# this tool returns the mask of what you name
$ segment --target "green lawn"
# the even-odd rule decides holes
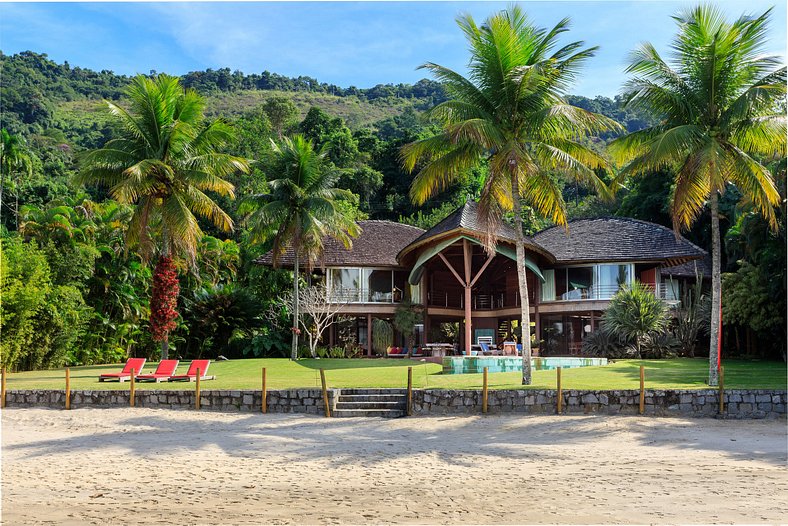
[[[325,368],[329,387],[406,387],[407,367],[413,366],[414,388],[472,389],[482,387],[482,374],[442,375],[440,365],[419,362],[387,359],[370,360],[362,359],[352,360],[310,359],[294,362],[284,359],[249,359],[211,363],[210,373],[217,376],[216,380],[202,382],[202,389],[261,389],[261,367],[267,367],[268,389],[281,389],[320,386],[319,368]],[[675,359],[671,360],[620,360],[606,366],[565,369],[562,374],[563,389],[635,389],[639,387],[639,365],[645,365],[647,388],[700,389],[705,387],[708,363],[706,359]],[[786,365],[781,362],[730,360],[725,362],[725,387],[730,388],[785,389],[787,380]],[[64,389],[64,369],[8,374],[7,389]],[[103,389],[129,389],[129,383],[98,382],[98,375],[103,372],[119,371],[122,365],[71,367],[71,387],[76,390]],[[489,374],[490,389],[521,388],[519,372]],[[533,388],[555,388],[555,371],[535,371]],[[183,383],[137,383],[138,389],[193,389],[195,384]],[[144,372],[152,372],[155,364],[148,363]],[[183,363],[178,370],[185,372],[186,367]]]

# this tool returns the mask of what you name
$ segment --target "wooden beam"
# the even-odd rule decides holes
[[[438,253],[439,256],[443,261],[452,273],[462,286],[465,286],[466,284],[457,272],[442,253]]]
[[[476,275],[472,280],[469,287],[473,287],[488,266],[492,261],[494,258],[494,254],[488,255],[487,259],[481,268]]]
[[[367,356],[372,356],[372,317],[371,313],[367,313]]]
[[[464,268],[465,280],[464,285],[470,286],[471,280],[472,258],[472,250],[470,244],[467,239],[463,239],[463,254]]]

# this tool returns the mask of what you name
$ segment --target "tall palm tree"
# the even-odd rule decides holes
[[[778,57],[763,54],[770,10],[757,17],[743,16],[732,23],[727,22],[719,9],[711,6],[699,6],[674,16],[679,30],[671,45],[672,55],[669,61],[664,60],[650,43],[645,43],[633,52],[627,71],[633,75],[625,86],[627,107],[642,108],[661,120],[657,125],[619,138],[611,144],[611,151],[619,162],[626,163],[620,177],[645,174],[668,166],[676,172],[671,204],[671,216],[676,232],[689,228],[708,205],[711,213],[712,245],[712,294],[709,384],[716,385],[718,380],[717,349],[720,327],[721,278],[719,196],[730,183],[736,185],[747,200],[751,201],[774,228],[777,224],[774,208],[779,202],[779,195],[770,173],[758,160],[786,155],[786,118],[783,104],[786,94],[786,70]]]
[[[350,192],[335,188],[339,173],[326,167],[324,152],[315,150],[311,142],[299,134],[291,138],[285,136],[279,145],[272,140],[273,160],[268,184],[270,193],[249,196],[241,207],[241,211],[250,213],[248,220],[252,244],[273,240],[273,265],[278,268],[281,257],[288,248],[292,249],[294,257],[293,288],[294,298],[298,298],[300,260],[304,259],[308,268],[312,267],[323,250],[323,240],[329,236],[341,242],[348,250],[352,245],[351,237],[356,237],[360,232],[360,228],[337,204],[337,200],[350,197]],[[298,302],[294,300],[291,358],[298,359],[298,332],[299,322]]]
[[[7,178],[10,180],[14,174],[20,171],[29,176],[32,175],[32,155],[26,148],[23,141],[19,136],[10,134],[4,127],[0,132],[0,209],[2,208],[4,192]],[[15,219],[15,227],[19,228],[19,209],[18,196],[19,192],[18,185],[16,185],[15,197],[16,201],[14,209]]]
[[[168,357],[168,335],[174,324],[178,283],[172,257],[184,257],[188,264],[194,264],[198,242],[203,237],[196,215],[208,219],[221,230],[232,231],[233,221],[204,191],[234,198],[234,186],[224,178],[236,172],[247,172],[249,168],[247,160],[218,152],[232,137],[231,128],[221,121],[206,122],[203,115],[205,102],[194,90],[183,90],[177,78],[162,74],[152,79],[141,75],[134,78],[127,90],[129,110],[112,102],[107,102],[109,110],[122,127],[123,135],[107,142],[103,148],[88,152],[82,159],[82,168],[76,179],[79,183],[107,186],[111,197],[122,203],[136,205],[126,233],[127,246],[134,246],[145,262],[157,252],[159,257],[154,274],[154,287],[151,311],[151,324],[155,339],[162,342],[162,358]]]
[[[496,243],[496,232],[505,211],[514,210],[516,252],[523,333],[523,384],[531,384],[530,316],[525,266],[525,254],[521,198],[532,205],[538,213],[561,225],[566,225],[566,210],[560,189],[552,176],[556,172],[566,173],[589,183],[607,196],[608,190],[591,168],[605,167],[605,159],[578,141],[583,135],[619,127],[614,121],[568,104],[563,96],[582,63],[594,54],[596,48],[581,49],[584,43],[577,41],[558,48],[558,37],[568,30],[569,20],[565,19],[549,30],[536,27],[516,5],[491,16],[479,27],[469,14],[456,19],[468,42],[471,56],[468,77],[432,62],[421,65],[446,87],[450,99],[428,112],[442,127],[441,133],[402,147],[404,167],[411,172],[419,167],[410,190],[412,200],[419,204],[456,181],[463,171],[484,160],[490,165],[478,207],[487,225],[486,248],[491,251]]]

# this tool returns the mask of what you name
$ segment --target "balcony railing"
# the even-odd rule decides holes
[[[617,285],[612,285],[608,286],[594,286],[584,289],[575,289],[562,294],[557,300],[541,300],[544,301],[567,301],[590,300],[609,300],[619,291],[621,287]],[[670,302],[679,302],[678,298],[675,297],[674,290],[664,283],[653,285],[647,285],[647,288],[651,290],[657,298]]]
[[[387,291],[373,291],[368,289],[348,288],[331,290],[329,297],[331,301],[339,303],[376,303],[391,304],[400,303],[403,298],[403,294],[401,290]]]

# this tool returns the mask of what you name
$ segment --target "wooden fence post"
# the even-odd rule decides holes
[[[640,387],[639,410],[639,414],[644,414],[645,406],[645,376],[644,367],[642,364],[640,367]]]
[[[719,414],[724,414],[724,367],[720,365],[719,372]]]
[[[483,379],[482,402],[482,411],[485,415],[488,410],[488,367],[484,367],[483,372]]]
[[[322,387],[322,391],[324,403],[325,417],[331,417],[330,406],[328,397],[327,386],[325,376],[325,371],[321,367],[320,371],[321,383]]]
[[[407,416],[412,416],[412,367],[408,367],[407,390]]]
[[[65,409],[69,411],[71,407],[70,398],[70,369],[66,367],[65,374]]]
[[[2,369],[2,378],[0,381],[0,408],[5,408],[6,402],[6,376],[7,374],[5,366]]]
[[[267,413],[267,400],[266,369],[264,366],[262,369],[262,401],[261,408],[263,414]]]
[[[563,405],[563,400],[561,380],[561,367],[556,367],[557,375],[556,377],[557,381],[557,413],[560,414],[562,413]]]
[[[197,368],[196,384],[195,391],[195,408],[196,410],[200,410],[200,382],[201,372],[199,368]]]
[[[134,407],[135,405],[135,376],[136,372],[134,368],[133,367],[131,371],[130,384],[130,407]]]

